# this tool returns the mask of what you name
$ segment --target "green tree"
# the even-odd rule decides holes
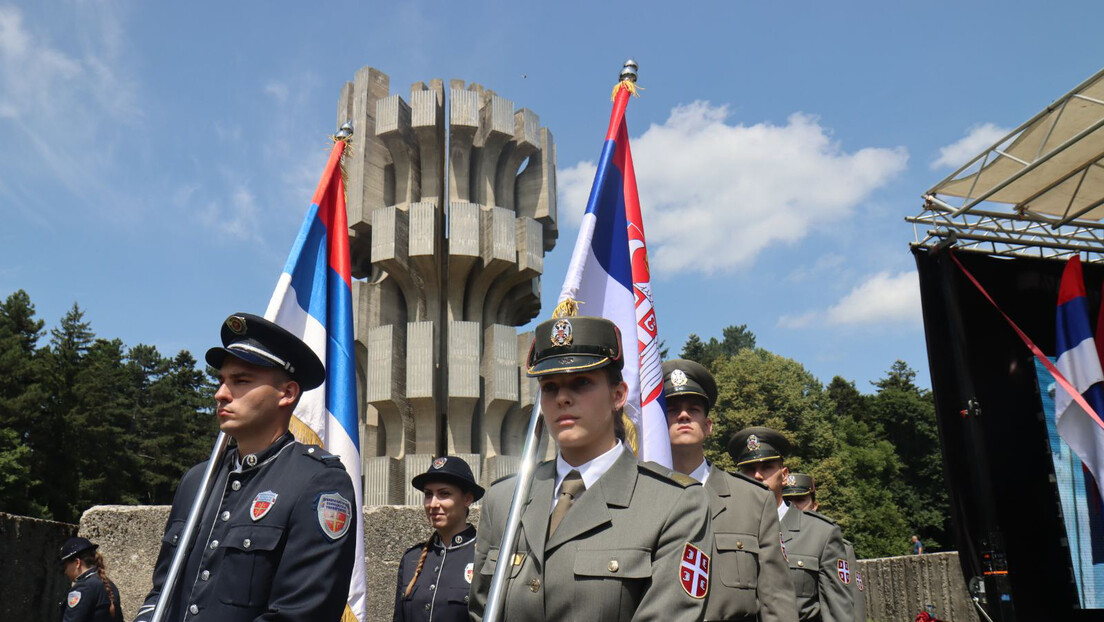
[[[730,357],[745,349],[754,349],[756,345],[756,336],[748,330],[746,324],[729,326],[723,329],[723,341],[713,337],[707,342],[703,342],[696,334],[690,334],[680,353],[681,358],[695,361],[707,367],[711,367],[715,360],[724,357]]]
[[[40,423],[41,408],[45,395],[42,385],[43,368],[37,345],[42,334],[43,322],[35,318],[35,309],[26,292],[21,290],[12,294],[0,304],[0,506],[13,513],[35,516],[41,516],[46,509],[33,498],[31,491],[42,483],[36,479],[34,464],[37,458],[31,441],[39,436],[31,431]]]

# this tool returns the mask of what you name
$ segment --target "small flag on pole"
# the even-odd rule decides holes
[[[628,99],[635,93],[636,63],[629,61],[622,72],[622,80],[614,90],[614,103],[609,127],[585,213],[560,295],[556,315],[583,315],[604,317],[618,325],[622,335],[623,351],[627,354],[623,371],[629,397],[625,407],[627,439],[640,460],[658,462],[670,467],[672,462],[662,386],[663,380],[656,316],[653,301],[643,224],[625,116]]]
[[[341,157],[346,144],[343,139],[337,138],[305,218],[264,316],[302,338],[326,365],[326,379],[323,385],[304,394],[296,409],[290,429],[301,442],[319,445],[339,457],[352,480],[356,498],[355,525],[356,555],[343,622],[366,622],[364,551],[361,508],[363,503],[354,349],[350,258],[345,193],[340,167]]]

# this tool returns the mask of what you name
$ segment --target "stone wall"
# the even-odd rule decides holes
[[[0,586],[0,620],[13,622],[58,620],[60,613],[60,604],[68,592],[69,583],[58,567],[57,558],[61,544],[77,532],[77,525],[18,516],[0,512],[0,557],[5,568]]]
[[[978,617],[968,597],[956,552],[858,561],[865,582],[868,619],[878,622],[912,622],[926,604],[934,604],[937,618],[959,622],[978,622]],[[81,520],[80,534],[101,545],[110,576],[119,587],[126,619],[131,619],[149,589],[153,566],[168,513],[168,506],[97,506],[85,513]],[[364,527],[369,621],[385,622],[391,620],[398,562],[406,548],[428,537],[429,528],[420,506],[372,506],[364,509]],[[32,564],[20,564],[27,570],[18,572],[17,583],[0,582],[0,602],[29,602],[41,597],[29,590],[53,576],[55,590],[64,595],[63,579],[53,563],[58,544],[71,534],[72,526],[0,515],[0,553],[9,552],[9,559],[32,559]],[[0,621],[51,620],[56,616],[0,615]],[[472,522],[478,525],[479,509],[473,507]],[[22,525],[18,538],[19,551],[12,548],[17,539],[12,535]],[[33,611],[26,604],[20,611]],[[50,532],[42,523],[59,531]]]
[[[934,605],[933,615],[939,619],[957,622],[978,622],[979,618],[969,596],[961,570],[957,551],[922,555],[859,560],[859,568],[864,580],[868,619],[878,622],[913,622],[916,616],[929,604]]]

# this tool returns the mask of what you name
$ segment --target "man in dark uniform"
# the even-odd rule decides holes
[[[709,414],[717,399],[717,386],[712,374],[703,366],[693,361],[675,359],[663,362],[665,400],[674,469],[702,481],[709,495],[713,535],[711,550],[714,586],[706,607],[705,620],[737,620],[769,622],[796,622],[797,614],[790,574],[780,546],[780,527],[775,498],[767,486],[742,474],[732,475],[705,461],[703,446],[713,427]]]
[[[540,378],[542,416],[559,449],[557,459],[537,465],[528,499],[522,512],[515,556],[500,560],[499,552],[516,477],[505,478],[493,483],[484,501],[475,558],[469,610],[472,621],[483,620],[492,576],[498,563],[508,564],[502,619],[517,622],[556,620],[618,622],[633,620],[702,620],[710,584],[708,499],[703,487],[693,479],[653,463],[639,463],[622,438],[620,412],[627,398],[627,387],[620,374],[623,362],[620,333],[612,322],[601,318],[572,317],[550,320],[537,326],[527,362],[529,376]]]
[[[783,546],[791,571],[800,620],[820,622],[852,622],[854,618],[852,599],[845,578],[846,556],[841,531],[835,523],[818,514],[805,512],[785,502],[782,496],[782,489],[789,473],[783,459],[792,449],[791,444],[782,434],[770,428],[756,426],[743,429],[731,438],[727,449],[742,473],[765,483],[775,495],[782,531]]]
[[[216,468],[214,484],[173,594],[161,593],[188,514],[206,466],[206,461],[187,471],[177,489],[153,575],[153,587],[139,611],[137,622],[149,620],[160,598],[170,599],[166,621],[201,620],[228,622],[261,619],[338,621],[344,609],[355,555],[356,522],[352,482],[339,459],[318,447],[299,444],[288,431],[291,415],[302,393],[321,385],[326,376],[322,363],[306,344],[286,330],[258,316],[238,312],[225,321],[221,331],[222,346],[207,351],[206,362],[218,371],[217,412],[221,429],[238,442]]]
[[[59,556],[59,563],[67,578],[73,583],[62,606],[61,622],[115,622],[124,620],[118,589],[103,571],[102,558],[96,550],[99,546],[82,537],[74,537],[69,539],[62,545]]]
[[[783,498],[803,511],[818,513],[818,503],[816,499],[816,488],[814,479],[811,475],[799,473],[790,473],[785,480],[783,488]],[[853,544],[844,538],[843,542],[847,556],[847,565],[838,569],[847,580],[852,597],[856,622],[866,622],[866,613],[863,578],[858,566]]]

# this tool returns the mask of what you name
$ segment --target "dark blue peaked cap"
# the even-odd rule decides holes
[[[298,383],[304,392],[320,386],[325,380],[325,369],[318,357],[303,341],[282,327],[259,316],[245,313],[235,313],[226,319],[221,330],[221,339],[223,346],[209,349],[205,355],[206,363],[216,369],[221,369],[227,355],[231,355],[250,364],[266,367],[283,369]]]

